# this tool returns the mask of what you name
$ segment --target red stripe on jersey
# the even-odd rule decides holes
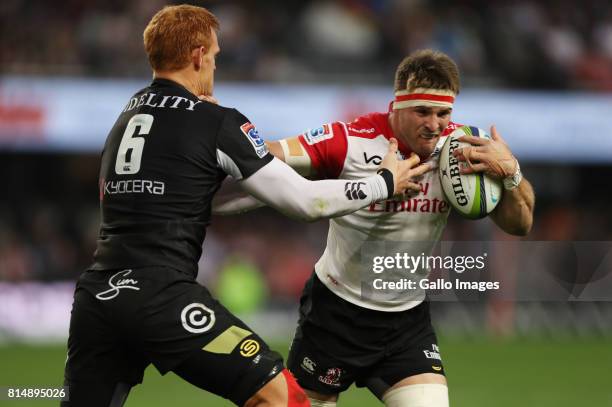
[[[396,138],[398,142],[399,151],[407,158],[412,152],[401,140],[394,135],[389,123],[389,112],[383,113],[375,112],[360,117],[353,122],[362,126],[374,126],[378,131],[374,133],[374,136],[369,138],[373,138],[381,134],[387,139]],[[354,136],[354,133],[349,135]],[[359,137],[363,137],[361,134]]]
[[[344,124],[340,122],[335,122],[330,125],[330,129],[332,133],[332,137],[322,137],[318,140],[313,141],[309,144],[306,140],[304,134],[300,135],[298,139],[308,154],[311,160],[311,165],[316,173],[318,178],[327,178],[331,179],[338,178],[343,169],[348,149],[347,135]]]
[[[409,94],[407,95],[396,96],[395,100],[398,102],[410,100],[426,100],[444,102],[450,103],[454,103],[455,98],[452,96],[447,96],[427,94]]]

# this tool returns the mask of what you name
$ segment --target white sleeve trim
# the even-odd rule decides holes
[[[244,189],[258,199],[288,216],[308,221],[313,221],[319,219],[340,216],[350,213],[383,199],[387,199],[388,193],[384,179],[379,175],[353,180],[332,180],[310,181],[301,177],[290,167],[279,159],[274,159],[245,180],[240,182]]]
[[[221,167],[224,172],[232,177],[237,180],[241,180],[243,177],[238,167],[234,161],[225,153],[217,148],[216,152],[217,160],[218,165]]]

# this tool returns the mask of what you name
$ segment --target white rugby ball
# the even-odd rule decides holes
[[[453,131],[447,138],[440,153],[439,170],[440,181],[445,195],[451,206],[461,215],[470,219],[478,219],[487,216],[499,203],[502,193],[502,182],[483,173],[465,174],[460,174],[460,167],[467,166],[466,162],[460,163],[452,154],[454,150],[471,145],[468,143],[462,142],[457,139],[464,135],[468,135],[490,139],[490,135],[485,131],[479,128],[470,126],[462,126]]]

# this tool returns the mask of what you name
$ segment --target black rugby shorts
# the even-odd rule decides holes
[[[282,370],[282,359],[277,353],[270,351],[266,343],[247,326],[212,297],[206,288],[198,284],[188,275],[166,267],[148,267],[130,270],[88,271],[81,275],[75,290],[68,344],[68,357],[65,370],[65,383],[69,388],[70,401],[61,405],[67,407],[108,407],[118,383],[133,385],[142,382],[144,370],[151,363],[163,374],[172,371],[194,385],[231,400],[239,406]]]
[[[369,387],[378,397],[390,386],[407,377],[423,373],[444,374],[436,336],[430,320],[429,303],[425,302],[410,310],[398,312],[384,312],[363,308],[342,299],[330,290],[313,274],[306,284],[300,302],[300,318],[288,359],[288,366],[302,388],[324,394],[336,394],[346,390],[354,381],[358,387]]]

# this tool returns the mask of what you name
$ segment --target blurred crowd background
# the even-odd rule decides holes
[[[390,86],[396,64],[412,50],[429,47],[445,51],[459,63],[464,87],[509,89],[612,92],[612,8],[609,1],[497,1],[341,0],[337,1],[211,1],[195,3],[209,7],[222,21],[220,40],[222,50],[217,63],[217,81],[254,82],[372,84]],[[98,229],[98,153],[0,151],[0,282],[51,281],[74,281],[90,262]],[[0,75],[63,77],[148,78],[150,71],[142,47],[142,30],[154,12],[167,2],[155,0],[71,0],[55,2],[36,0],[3,0],[0,4]],[[266,208],[252,214],[214,219],[205,244],[199,280],[213,288],[231,308],[240,312],[276,305],[295,307],[300,291],[326,243],[327,222],[307,224],[292,221]],[[523,171],[536,187],[537,201],[534,230],[526,240],[612,241],[612,215],[609,209],[612,168],[609,163],[550,163],[526,162]],[[508,240],[488,221],[467,221],[452,215],[444,238],[448,240]],[[608,117],[599,117],[603,130]]]
[[[314,81],[385,83],[400,59],[414,49],[432,47],[446,52],[459,63],[465,84],[522,88],[612,90],[612,9],[608,0],[561,1],[503,0],[493,2],[482,0],[451,1],[439,0],[352,0],[218,1],[195,2],[211,9],[222,21],[219,80],[271,81],[275,82]],[[0,72],[18,74],[121,76],[148,76],[149,69],[142,51],[142,31],[152,14],[167,2],[156,0],[72,0],[57,2],[38,0],[4,0],[0,6]]]

